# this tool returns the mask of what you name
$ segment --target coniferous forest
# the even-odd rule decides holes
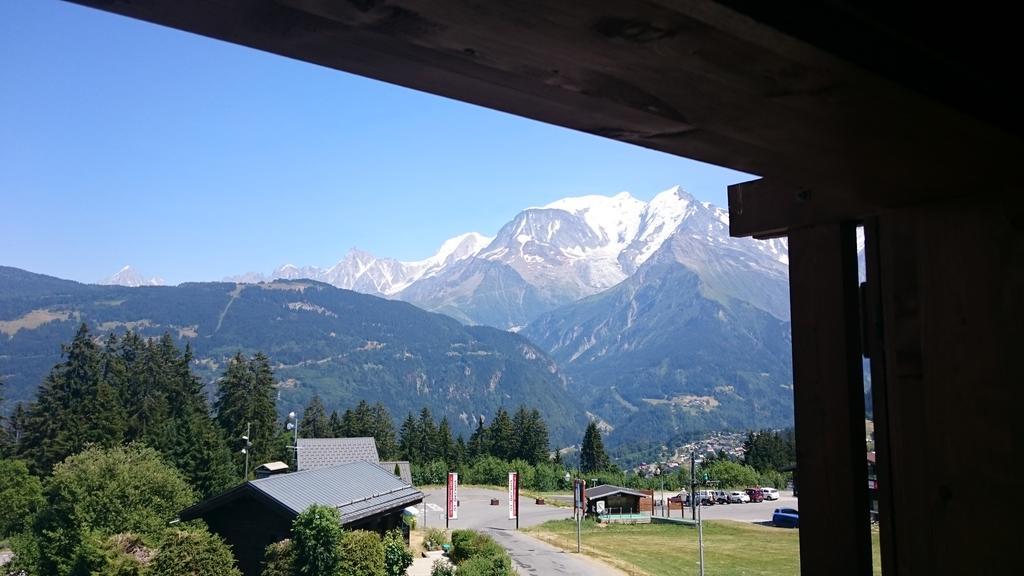
[[[3,384],[0,380],[0,414],[10,414],[0,424],[0,539],[14,550],[14,562],[6,567],[7,574],[44,575],[111,574],[161,576],[192,569],[194,574],[237,574],[230,550],[200,522],[169,524],[181,509],[244,481],[258,464],[278,460],[294,464],[293,437],[277,408],[279,382],[266,355],[236,353],[225,366],[210,395],[194,372],[191,346],[178,347],[171,336],[145,337],[131,331],[96,337],[83,323],[70,343],[63,345],[61,361],[43,379],[32,402],[3,407]],[[521,486],[530,491],[567,490],[567,476],[581,475],[593,482],[647,488],[661,482],[670,490],[689,484],[684,470],[654,480],[622,472],[608,459],[597,423],[590,423],[576,451],[551,450],[548,424],[537,409],[521,405],[512,411],[500,406],[489,418],[478,417],[469,436],[454,432],[446,414],[436,419],[428,406],[407,414],[398,427],[385,405],[362,400],[341,412],[328,412],[320,396],[312,396],[299,418],[299,435],[306,437],[374,437],[382,460],[409,460],[415,485],[443,484],[449,471],[458,471],[464,484],[503,485],[509,470],[519,470]],[[792,459],[792,439],[764,430],[748,436],[749,465],[722,457],[709,459],[700,470],[725,483],[782,482],[777,470]]]

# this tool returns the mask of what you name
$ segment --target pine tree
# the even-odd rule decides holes
[[[372,435],[375,439],[380,457],[385,460],[395,459],[397,456],[397,450],[395,440],[395,434],[394,423],[390,414],[384,405],[378,402],[371,409]]]
[[[468,459],[474,460],[483,455],[490,453],[490,447],[488,439],[489,436],[487,428],[485,425],[483,416],[477,417],[477,426],[473,433],[471,434],[466,453]]]
[[[582,443],[580,457],[580,466],[582,472],[587,473],[603,471],[609,468],[610,461],[604,449],[600,431],[593,420],[587,426]]]
[[[459,470],[468,460],[467,455],[468,451],[466,443],[462,435],[459,435],[455,443],[453,450],[453,459],[449,464],[452,469]]]
[[[299,429],[299,436],[305,438],[328,438],[333,436],[333,431],[322,402],[319,395],[314,395],[309,403],[304,410]]]
[[[453,469],[452,465],[454,460],[454,443],[448,420],[445,415],[441,420],[436,434],[437,452],[437,457],[445,461],[449,465],[449,469]]]
[[[421,443],[419,437],[419,430],[416,421],[410,412],[402,425],[399,434],[399,452],[402,459],[419,464],[424,463],[419,452]]]
[[[28,413],[24,403],[19,402],[15,407],[7,421],[7,434],[9,445],[9,450],[12,454],[16,455],[20,454],[21,450],[22,439],[27,425]]]
[[[490,454],[498,458],[505,460],[511,460],[515,457],[516,441],[512,421],[507,412],[504,408],[499,408],[488,430],[488,441],[490,448]]]
[[[4,400],[3,393],[4,383],[2,378],[0,378],[0,458],[5,457],[11,449],[11,441],[10,436],[8,433],[8,426],[3,414],[4,414],[3,408]]]
[[[424,464],[440,457],[438,448],[437,431],[430,409],[424,406],[421,410],[419,420],[417,424],[418,432],[419,448],[418,450]]]
[[[217,397],[215,403],[216,420],[224,435],[231,442],[237,442],[246,432],[249,425],[251,463],[255,465],[284,458],[278,432],[274,387],[275,383],[268,358],[259,352],[248,362],[239,352],[230,362],[227,369],[218,383]],[[241,472],[244,459],[236,457],[238,471]]]
[[[341,419],[338,437],[348,438],[349,437],[358,437],[354,434],[355,426],[355,415],[351,409],[346,409]]]
[[[54,368],[41,385],[36,400],[29,409],[22,442],[21,452],[28,457],[33,472],[38,475],[48,475],[54,464],[92,444],[103,446],[118,445],[122,440],[118,424],[120,404],[110,398],[111,391],[102,381],[102,354],[90,335],[87,327],[83,322],[71,343],[63,348],[65,360]],[[97,419],[109,418],[114,421],[112,427],[96,426]]]
[[[534,409],[528,412],[522,405],[517,411],[512,420],[515,440],[515,458],[519,458],[535,465],[548,459],[549,445],[547,427],[538,410]]]
[[[332,410],[329,419],[328,427],[330,432],[329,436],[335,438],[344,437],[342,422],[336,410]]]
[[[130,415],[126,440],[131,441],[139,440],[158,451],[181,472],[193,487],[203,496],[210,496],[228,487],[239,478],[229,448],[211,416],[202,384],[191,372],[190,365],[193,357],[191,346],[186,344],[184,352],[180,351],[169,334],[164,334],[158,341],[144,341],[129,331],[119,343],[115,337],[108,338],[106,347],[105,370],[110,380],[120,382]]]
[[[352,432],[352,437],[366,437],[373,436],[374,426],[373,420],[374,416],[371,407],[365,400],[361,400],[357,406],[353,413]]]

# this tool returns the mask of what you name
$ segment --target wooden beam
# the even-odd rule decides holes
[[[789,244],[793,345],[795,425],[797,449],[797,484],[800,500],[800,541],[801,573],[811,575],[820,574],[862,576],[872,574],[865,439],[863,378],[861,361],[859,303],[855,229],[852,224],[843,223],[800,228],[789,232]]]
[[[876,414],[876,426],[890,455],[879,460],[880,484],[890,496],[880,501],[883,566],[898,575],[1001,573],[1016,563],[1021,543],[1018,518],[1004,509],[991,509],[978,502],[1013,501],[1019,482],[1014,466],[1021,446],[1020,417],[1022,372],[1020,360],[1024,339],[1024,206],[1001,202],[951,203],[885,212],[877,221],[878,255],[869,254],[869,282],[879,282],[885,356],[876,360],[884,363],[884,412]]]
[[[792,229],[814,224],[832,224],[847,220],[852,221],[863,217],[869,208],[834,197],[829,197],[812,188],[773,179],[764,178],[728,186],[728,194],[730,235],[734,237],[754,236],[761,239],[784,236]]]
[[[872,416],[874,428],[874,442],[876,458],[876,493],[878,500],[882,573],[888,576],[894,576],[898,573],[896,564],[897,550],[895,537],[900,511],[894,498],[894,487],[896,480],[893,476],[893,468],[890,427],[893,418],[889,398],[890,391],[886,367],[887,348],[884,333],[884,324],[881,271],[881,242],[878,217],[867,218],[864,224],[865,249],[864,254],[866,280],[863,286],[862,302],[865,307],[862,327],[865,346],[865,356],[869,359],[871,380]]]

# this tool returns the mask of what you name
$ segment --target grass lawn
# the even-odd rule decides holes
[[[697,531],[695,527],[661,524],[600,526],[589,520],[583,524],[582,539],[583,552],[617,567],[630,574],[657,576],[663,575],[696,574],[698,563]],[[704,526],[705,572],[717,576],[740,575],[791,575],[799,573],[799,531],[731,521],[705,521]],[[557,520],[526,529],[531,535],[568,551],[575,552],[576,542],[575,522],[571,520]],[[875,574],[880,574],[878,551],[878,532],[872,534],[874,555]]]

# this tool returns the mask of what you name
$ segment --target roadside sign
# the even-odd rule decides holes
[[[518,519],[518,507],[519,509],[518,496],[519,489],[518,482],[518,472],[509,472],[508,477],[508,507],[509,519]]]
[[[453,520],[458,518],[458,473],[453,472],[448,474],[447,491],[447,519]]]

